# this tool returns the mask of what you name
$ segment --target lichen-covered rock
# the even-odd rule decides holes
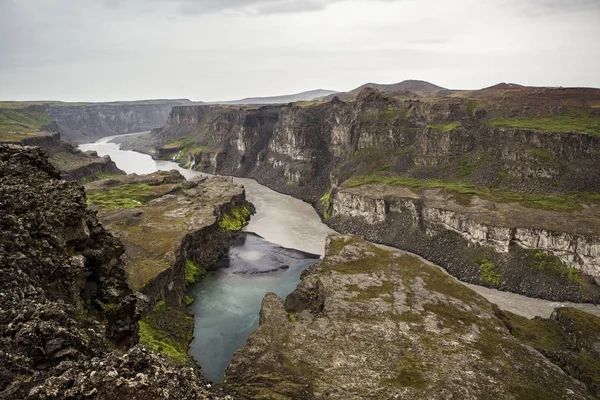
[[[142,309],[143,298],[129,289],[121,259],[124,249],[120,241],[101,226],[93,211],[87,210],[84,189],[76,183],[63,181],[39,148],[5,145],[0,147],[0,399],[32,399],[49,398],[64,399],[97,398],[101,399],[194,398],[211,398],[203,382],[188,368],[175,368],[159,357],[140,347],[126,350],[138,342],[138,322]]]
[[[396,251],[385,250],[354,237],[335,235],[328,239],[325,260],[303,272],[300,285],[284,302],[271,293],[263,301],[260,326],[251,336],[244,347],[236,353],[226,373],[226,384],[253,397],[301,399],[425,398],[430,399],[462,398],[467,399],[591,398],[584,384],[568,375],[539,353],[515,339],[497,315],[495,306],[439,270],[415,257]]]

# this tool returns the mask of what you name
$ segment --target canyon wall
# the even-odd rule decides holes
[[[43,110],[56,121],[56,128],[65,140],[77,144],[95,141],[99,138],[113,135],[147,131],[164,125],[173,106],[189,103],[189,100],[170,100],[158,101],[148,102],[94,103],[79,105],[46,105]]]
[[[179,160],[188,166],[212,173],[250,177],[274,189],[312,203],[325,217],[333,216],[327,223],[342,230],[366,235],[376,224],[380,233],[368,235],[370,239],[410,249],[435,261],[457,275],[474,282],[526,294],[558,299],[591,300],[599,298],[595,283],[600,277],[598,265],[599,212],[600,172],[600,135],[579,130],[577,118],[593,123],[600,116],[594,107],[583,108],[570,103],[577,92],[540,90],[521,96],[495,93],[483,99],[482,95],[422,97],[409,93],[382,93],[368,87],[352,99],[300,103],[278,106],[175,106],[164,128],[152,131],[159,157]],[[455,203],[466,207],[447,207],[443,200],[435,207],[424,207],[418,219],[412,213],[420,203],[396,205],[406,200],[371,199],[367,189],[351,195],[346,189],[367,184],[380,183],[388,188],[409,188],[419,198],[423,189],[432,187],[447,194]],[[559,131],[519,128],[500,128],[493,122],[518,116],[534,119],[543,114],[576,121],[572,132],[562,127]],[[414,224],[425,236],[437,232],[453,243],[437,248],[438,244],[390,238],[391,231],[409,230]],[[459,273],[450,254],[457,254],[467,248],[479,249],[464,264],[469,273]],[[505,279],[484,278],[479,271],[486,253]],[[542,265],[560,278],[546,277],[540,285],[533,284],[539,274],[518,272],[528,270],[526,264]],[[537,251],[550,255],[552,261],[529,262]],[[584,91],[586,101],[600,101],[599,91]],[[487,200],[487,211],[472,205]],[[582,295],[578,290],[579,280],[589,291]],[[395,227],[389,214],[404,220]],[[568,269],[584,273],[582,278]],[[562,279],[569,273],[573,281]],[[443,247],[446,254],[437,256]]]

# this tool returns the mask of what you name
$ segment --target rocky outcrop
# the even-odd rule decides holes
[[[353,188],[341,186],[331,197],[330,225],[338,229],[363,235],[371,240],[412,251],[443,267],[460,280],[548,299],[598,302],[600,298],[597,282],[600,278],[600,228],[597,224],[600,211],[596,205],[578,212],[567,213],[528,208],[516,203],[502,203],[476,197],[468,204],[461,204],[453,197],[438,189],[418,190],[379,184]],[[481,269],[487,261],[497,279],[493,279]]]
[[[63,181],[39,148],[3,144],[0,148],[0,294],[2,300],[0,314],[0,398],[81,398],[94,395],[104,398],[116,398],[128,394],[135,398],[142,398],[158,390],[143,373],[157,371],[189,379],[189,373],[169,367],[164,361],[134,349],[123,357],[110,348],[127,348],[137,342],[137,322],[143,300],[129,289],[125,280],[125,270],[119,258],[124,250],[120,242],[100,225],[94,213],[86,209],[84,189],[77,184]],[[201,393],[190,383],[182,382],[179,390],[183,393]],[[110,392],[102,382],[110,381]]]
[[[93,142],[99,138],[106,136],[146,131],[163,126],[173,106],[190,103],[190,100],[155,100],[157,101],[137,102],[103,103],[93,103],[78,105],[46,105],[44,111],[56,121],[57,128],[65,140],[75,144]]]
[[[235,231],[224,225],[224,219],[233,218],[231,214],[237,212],[236,217],[248,219],[252,210],[252,205],[246,201],[244,188],[227,179],[217,178],[188,181],[178,172],[174,170],[169,172],[161,171],[147,175],[130,175],[86,184],[87,195],[91,205],[99,210],[99,219],[108,229],[117,234],[125,245],[125,263],[130,287],[145,294],[153,305],[159,300],[166,300],[170,306],[181,307],[185,303],[186,267],[190,262],[207,270],[227,248],[235,236]],[[242,209],[248,212],[239,213]]]
[[[39,146],[49,158],[50,163],[59,170],[62,179],[70,181],[92,181],[108,175],[121,175],[125,173],[119,169],[109,156],[99,157],[96,152],[87,153],[83,153],[79,150],[74,148],[71,144],[62,141],[59,133],[47,132],[38,132],[29,134],[6,134],[0,135],[0,143],[6,143],[19,144],[27,146]]]
[[[542,397],[547,398],[592,398],[585,385],[515,337],[503,321],[497,317],[498,309],[486,300],[430,265],[411,255],[382,249],[354,237],[338,236],[329,237],[324,262],[305,271],[296,290],[284,301],[272,293],[265,296],[262,305],[259,328],[252,334],[243,348],[237,351],[226,373],[226,384],[249,396],[257,398],[306,399],[414,398],[445,399],[449,398],[476,399],[492,397],[502,399]]]

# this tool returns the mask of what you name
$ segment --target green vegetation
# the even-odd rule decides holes
[[[409,355],[404,357],[396,362],[396,371],[394,378],[387,380],[387,383],[400,388],[409,387],[422,390],[426,388],[428,383],[428,380],[425,375],[428,369],[426,364],[419,358],[413,355]]]
[[[119,208],[133,208],[142,206],[156,196],[152,186],[145,184],[125,184],[107,189],[95,190],[87,193],[87,200],[89,205],[96,205],[103,209],[108,210]]]
[[[40,131],[43,126],[50,124],[55,120],[41,111],[36,111],[25,109],[14,110],[8,109],[0,109],[0,133],[14,132],[27,133],[32,133]]]
[[[598,317],[573,308],[559,308],[554,311],[560,315],[560,319],[545,319],[538,317],[530,319],[502,310],[498,315],[510,331],[513,336],[544,354],[548,359],[559,361],[561,366],[569,375],[573,376],[587,384],[590,393],[594,393],[593,385],[600,385],[600,359],[590,352],[599,341],[600,321]]]
[[[189,296],[186,295],[185,300],[185,305],[186,307],[191,305],[196,300],[193,297]]]
[[[197,154],[210,151],[208,147],[204,146],[200,146],[195,138],[186,137],[170,143],[164,146],[163,145],[163,149],[172,150],[173,152],[177,152],[175,160],[180,161],[189,154],[197,155]],[[191,161],[189,161],[184,168],[189,168]]]
[[[28,101],[24,102],[20,101],[0,101],[0,109],[22,109],[37,105],[37,106],[41,106],[46,104],[58,106],[70,106],[85,105],[90,103],[79,102],[75,102],[69,103],[70,102],[52,101]]]
[[[475,263],[478,264],[480,272],[480,280],[496,286],[500,284],[501,275],[494,263],[487,258],[484,257],[476,260]]]
[[[461,161],[458,166],[455,175],[457,179],[461,179],[465,178],[469,176],[473,173],[473,165],[470,163],[466,161]]]
[[[152,349],[165,355],[171,361],[178,364],[186,364],[190,363],[187,353],[188,346],[193,337],[193,317],[186,314],[184,310],[180,310],[166,305],[165,301],[159,301],[152,312],[139,321],[139,327],[140,343]]]
[[[368,112],[364,112],[360,114],[359,118],[361,122],[366,123],[372,123],[382,125],[386,125],[391,123],[396,120],[406,120],[408,113],[404,110],[402,110],[391,107],[381,111],[377,110]]]
[[[436,132],[447,132],[453,130],[462,128],[462,124],[458,121],[454,121],[445,124],[429,125],[428,128]]]
[[[218,223],[221,229],[221,230],[225,231],[229,230],[234,231],[238,231],[242,229],[247,223],[251,215],[252,211],[248,205],[241,206],[235,207],[228,211]]]
[[[329,217],[330,199],[333,189],[334,188],[330,188],[328,192],[327,192],[320,198],[320,202],[323,208],[323,218],[326,219]]]
[[[540,251],[534,253],[533,257],[529,256],[527,264],[530,268],[533,268],[539,271],[550,273],[560,278],[563,278],[580,286],[583,286],[583,282],[580,270],[566,266],[556,256]]]
[[[583,209],[582,204],[600,204],[600,194],[588,192],[572,192],[562,195],[555,195],[531,194],[503,191],[493,191],[489,188],[478,186],[456,181],[426,180],[393,176],[375,175],[359,176],[352,178],[346,183],[349,188],[358,187],[369,184],[382,184],[407,187],[416,190],[420,189],[439,188],[451,193],[465,195],[476,195],[480,197],[494,201],[507,203],[516,202],[525,207],[537,209],[560,211],[577,211]]]
[[[542,148],[533,148],[526,151],[529,153],[539,158],[540,159],[548,161],[555,159],[554,155],[547,150]]]
[[[186,285],[190,285],[199,281],[206,275],[206,270],[191,260],[187,259],[186,260],[185,275]]]
[[[466,114],[471,117],[472,117],[475,115],[475,111],[478,105],[477,101],[473,100],[469,100],[467,106],[466,110]]]
[[[536,118],[528,117],[500,118],[494,118],[488,122],[488,126],[497,128],[518,129],[529,129],[554,132],[579,132],[586,133],[600,137],[600,118],[596,118],[588,116],[574,115],[556,115],[558,116]]]

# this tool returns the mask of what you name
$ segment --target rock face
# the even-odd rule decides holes
[[[74,398],[137,399],[176,397],[181,398],[215,398],[189,368],[174,368],[163,359],[138,346],[129,348],[137,343],[138,320],[145,301],[142,295],[133,293],[127,286],[124,266],[120,259],[124,251],[123,245],[100,225],[94,213],[87,209],[84,190],[79,184],[62,180],[39,148],[0,144],[0,399]]]
[[[573,299],[586,302],[598,302],[600,298],[597,282],[600,277],[600,225],[600,208],[594,205],[580,211],[568,213],[527,208],[518,204],[496,202],[475,196],[467,205],[438,189],[420,190],[377,184],[357,187],[340,187],[331,197],[330,225],[340,230],[360,234],[369,239],[418,253],[433,262],[445,266],[448,271],[462,280],[486,286],[518,291],[527,295],[550,299]],[[496,282],[484,273],[481,266],[487,261],[497,275]]]
[[[57,127],[64,139],[72,143],[79,143],[92,142],[101,137],[122,134],[146,131],[163,126],[173,106],[190,103],[190,100],[158,100],[149,102],[111,103],[94,103],[82,105],[45,105],[45,112],[56,120]]]
[[[496,315],[499,311],[492,304],[431,265],[422,263],[418,258],[395,251],[382,250],[355,237],[333,235],[328,241],[325,258],[321,264],[309,268],[303,275],[297,289],[284,301],[273,294],[267,294],[263,300],[259,327],[235,356],[226,373],[226,384],[254,398],[306,399],[419,398],[438,399],[457,398],[466,399],[497,398],[501,399],[536,398],[592,398],[583,383],[568,375],[538,352],[520,342]]]
[[[49,158],[50,163],[60,172],[61,178],[70,181],[87,181],[94,180],[107,175],[117,175],[124,174],[108,156],[100,157],[95,153],[86,154],[76,149],[71,145],[61,140],[59,133],[49,132],[38,132],[27,134],[0,134],[0,144],[18,144],[28,146],[39,146]]]
[[[171,306],[182,307],[185,299],[186,265],[191,262],[203,268],[209,268],[233,240],[236,231],[225,228],[222,221],[231,217],[231,213],[241,209],[248,210],[244,217],[248,219],[254,207],[246,201],[244,188],[223,177],[197,181],[188,181],[178,172],[174,170],[169,172],[162,171],[147,175],[130,175],[86,184],[86,192],[93,207],[99,209],[99,219],[109,230],[117,234],[125,245],[125,266],[128,273],[128,281],[131,288],[148,296],[152,305],[163,298]]]

